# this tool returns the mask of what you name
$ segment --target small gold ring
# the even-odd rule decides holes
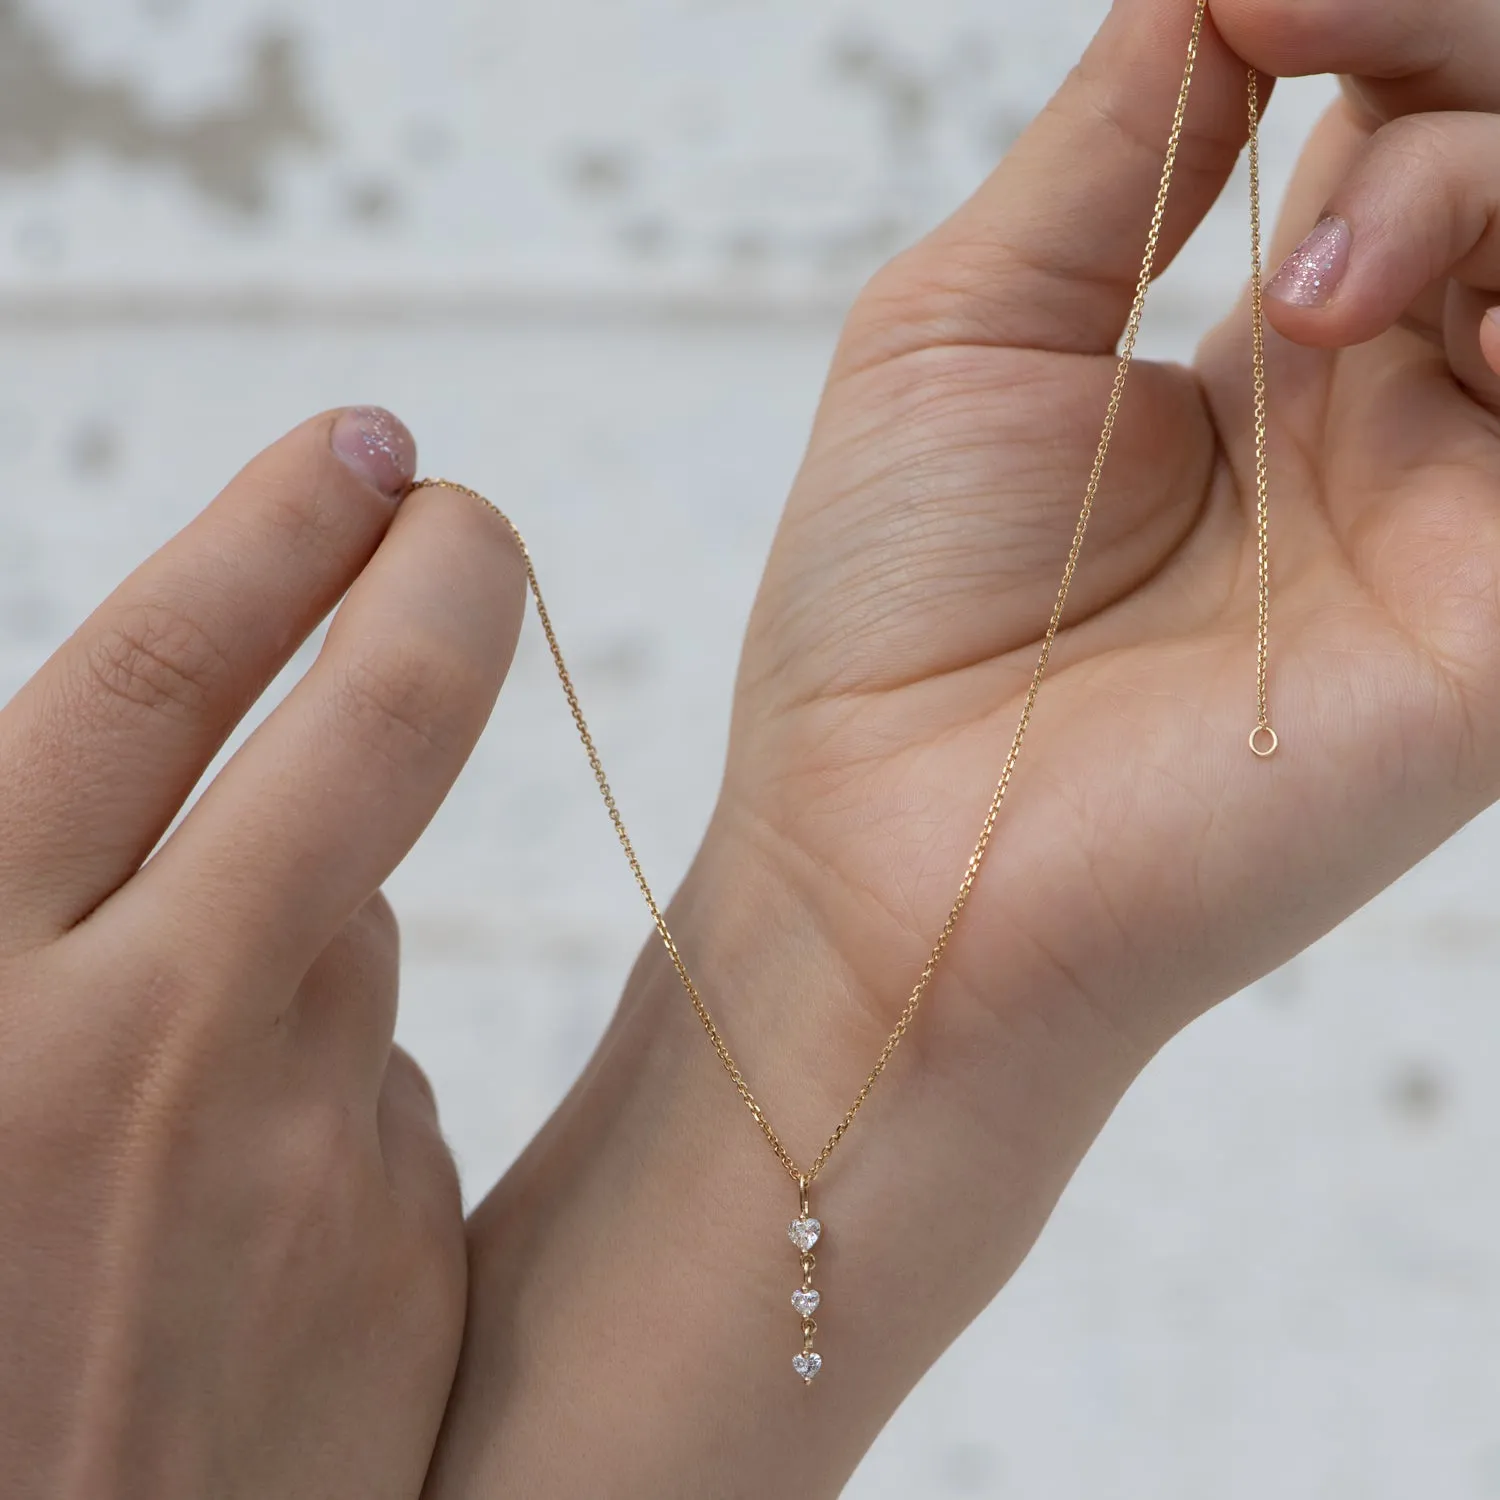
[[[1258,758],[1267,759],[1275,753],[1279,745],[1279,740],[1275,731],[1267,724],[1261,723],[1249,735],[1249,747]]]

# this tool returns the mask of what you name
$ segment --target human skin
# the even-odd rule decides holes
[[[466,1267],[458,1186],[425,1079],[392,1044],[398,933],[378,888],[440,803],[490,712],[517,637],[524,584],[513,544],[496,519],[444,492],[406,494],[415,453],[408,433],[386,413],[353,409],[306,423],[250,464],[203,515],[127,580],[0,713],[0,1495],[19,1500],[409,1500],[420,1489],[459,1349]],[[297,645],[348,589],[314,667],[232,758],[148,862],[222,742]]]
[[[1244,57],[1269,74],[1346,74],[1343,97],[1309,139],[1274,241],[1279,259],[1328,213],[1350,227],[1341,280],[1318,303],[1295,266],[1270,297],[1275,586],[1271,705],[1280,753],[1253,757],[1256,573],[1248,304],[1242,300],[1189,367],[1137,365],[1063,631],[988,864],[914,1028],[815,1189],[824,1372],[810,1388],[794,1377],[796,1260],[783,1234],[797,1196],[720,1069],[659,947],[648,942],[601,1047],[556,1115],[470,1221],[469,1326],[428,1499],[833,1496],[919,1376],[1014,1273],[1097,1131],[1146,1061],[1183,1025],[1323,934],[1500,795],[1500,328],[1482,316],[1500,285],[1495,183],[1500,181],[1500,12],[1475,0],[1214,0],[1163,243],[1165,265],[1221,191],[1244,142]],[[1119,0],[1078,70],[970,204],[873,279],[851,315],[747,631],[722,797],[669,921],[740,1063],[794,1155],[810,1161],[861,1085],[947,914],[1018,716],[1098,438],[1186,47],[1191,0]]]

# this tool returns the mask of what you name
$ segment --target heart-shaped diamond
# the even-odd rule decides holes
[[[821,1235],[822,1227],[818,1219],[811,1217],[794,1219],[788,1226],[788,1237],[799,1251],[805,1254],[817,1243]]]
[[[821,1299],[820,1294],[817,1290],[809,1287],[796,1289],[791,1295],[791,1302],[797,1312],[804,1318],[811,1317],[819,1307]]]
[[[809,1351],[805,1353],[799,1353],[793,1357],[792,1362],[794,1370],[805,1382],[810,1383],[819,1374],[823,1363],[822,1356],[816,1352]]]

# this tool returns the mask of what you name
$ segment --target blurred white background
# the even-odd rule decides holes
[[[1101,15],[1103,0],[390,0],[0,0],[0,687],[10,692],[123,571],[190,516],[248,453],[315,409],[362,400],[393,405],[420,436],[426,468],[468,479],[508,505],[529,534],[618,790],[659,888],[684,870],[715,792],[739,633],[843,310],[867,272],[957,202],[1053,89]],[[1477,825],[1329,939],[1192,1030],[1151,1067],[1084,1167],[1027,1267],[893,1422],[848,1491],[857,1500],[930,1495],[1082,1500],[1396,1500],[1500,1497],[1500,1210],[1492,1171],[1500,1138],[1500,1031],[1491,1012],[1500,959],[1499,821]],[[533,626],[495,723],[450,805],[392,885],[407,939],[403,1038],[434,1075],[471,1196],[479,1197],[563,1093],[599,1031],[645,927]],[[1148,313],[1150,351],[1182,357],[1242,278],[1242,186],[1162,285]],[[1277,190],[1327,84],[1284,87],[1267,128],[1268,171]]]

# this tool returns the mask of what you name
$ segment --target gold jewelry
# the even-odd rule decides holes
[[[487,499],[467,486],[443,479],[420,480],[412,487],[439,486],[468,495],[493,510],[511,531],[523,557],[529,588],[575,725],[624,854],[678,978],[720,1062],[779,1163],[798,1187],[798,1215],[788,1226],[787,1235],[800,1256],[802,1280],[790,1298],[802,1322],[802,1347],[792,1360],[794,1372],[810,1385],[824,1363],[814,1346],[821,1295],[812,1282],[823,1225],[810,1211],[810,1187],[839,1145],[912,1024],[972,892],[1014,772],[1059,628],[1100,484],[1141,325],[1142,312],[1152,277],[1208,1],[1198,0],[1191,38],[1144,256],[1101,435],[1055,602],[1008,754],[955,899],[925,965],[873,1067],[841,1121],[809,1165],[801,1167],[784,1144],[756,1098],[692,978],[637,857],[585,719],[538,582],[532,557],[514,523]],[[1257,626],[1257,724],[1249,739],[1254,753],[1264,759],[1276,751],[1278,740],[1268,721],[1267,684],[1269,613],[1268,477],[1264,327],[1261,285],[1257,76],[1251,68],[1248,87],[1251,200],[1252,306],[1256,453],[1259,604]]]

